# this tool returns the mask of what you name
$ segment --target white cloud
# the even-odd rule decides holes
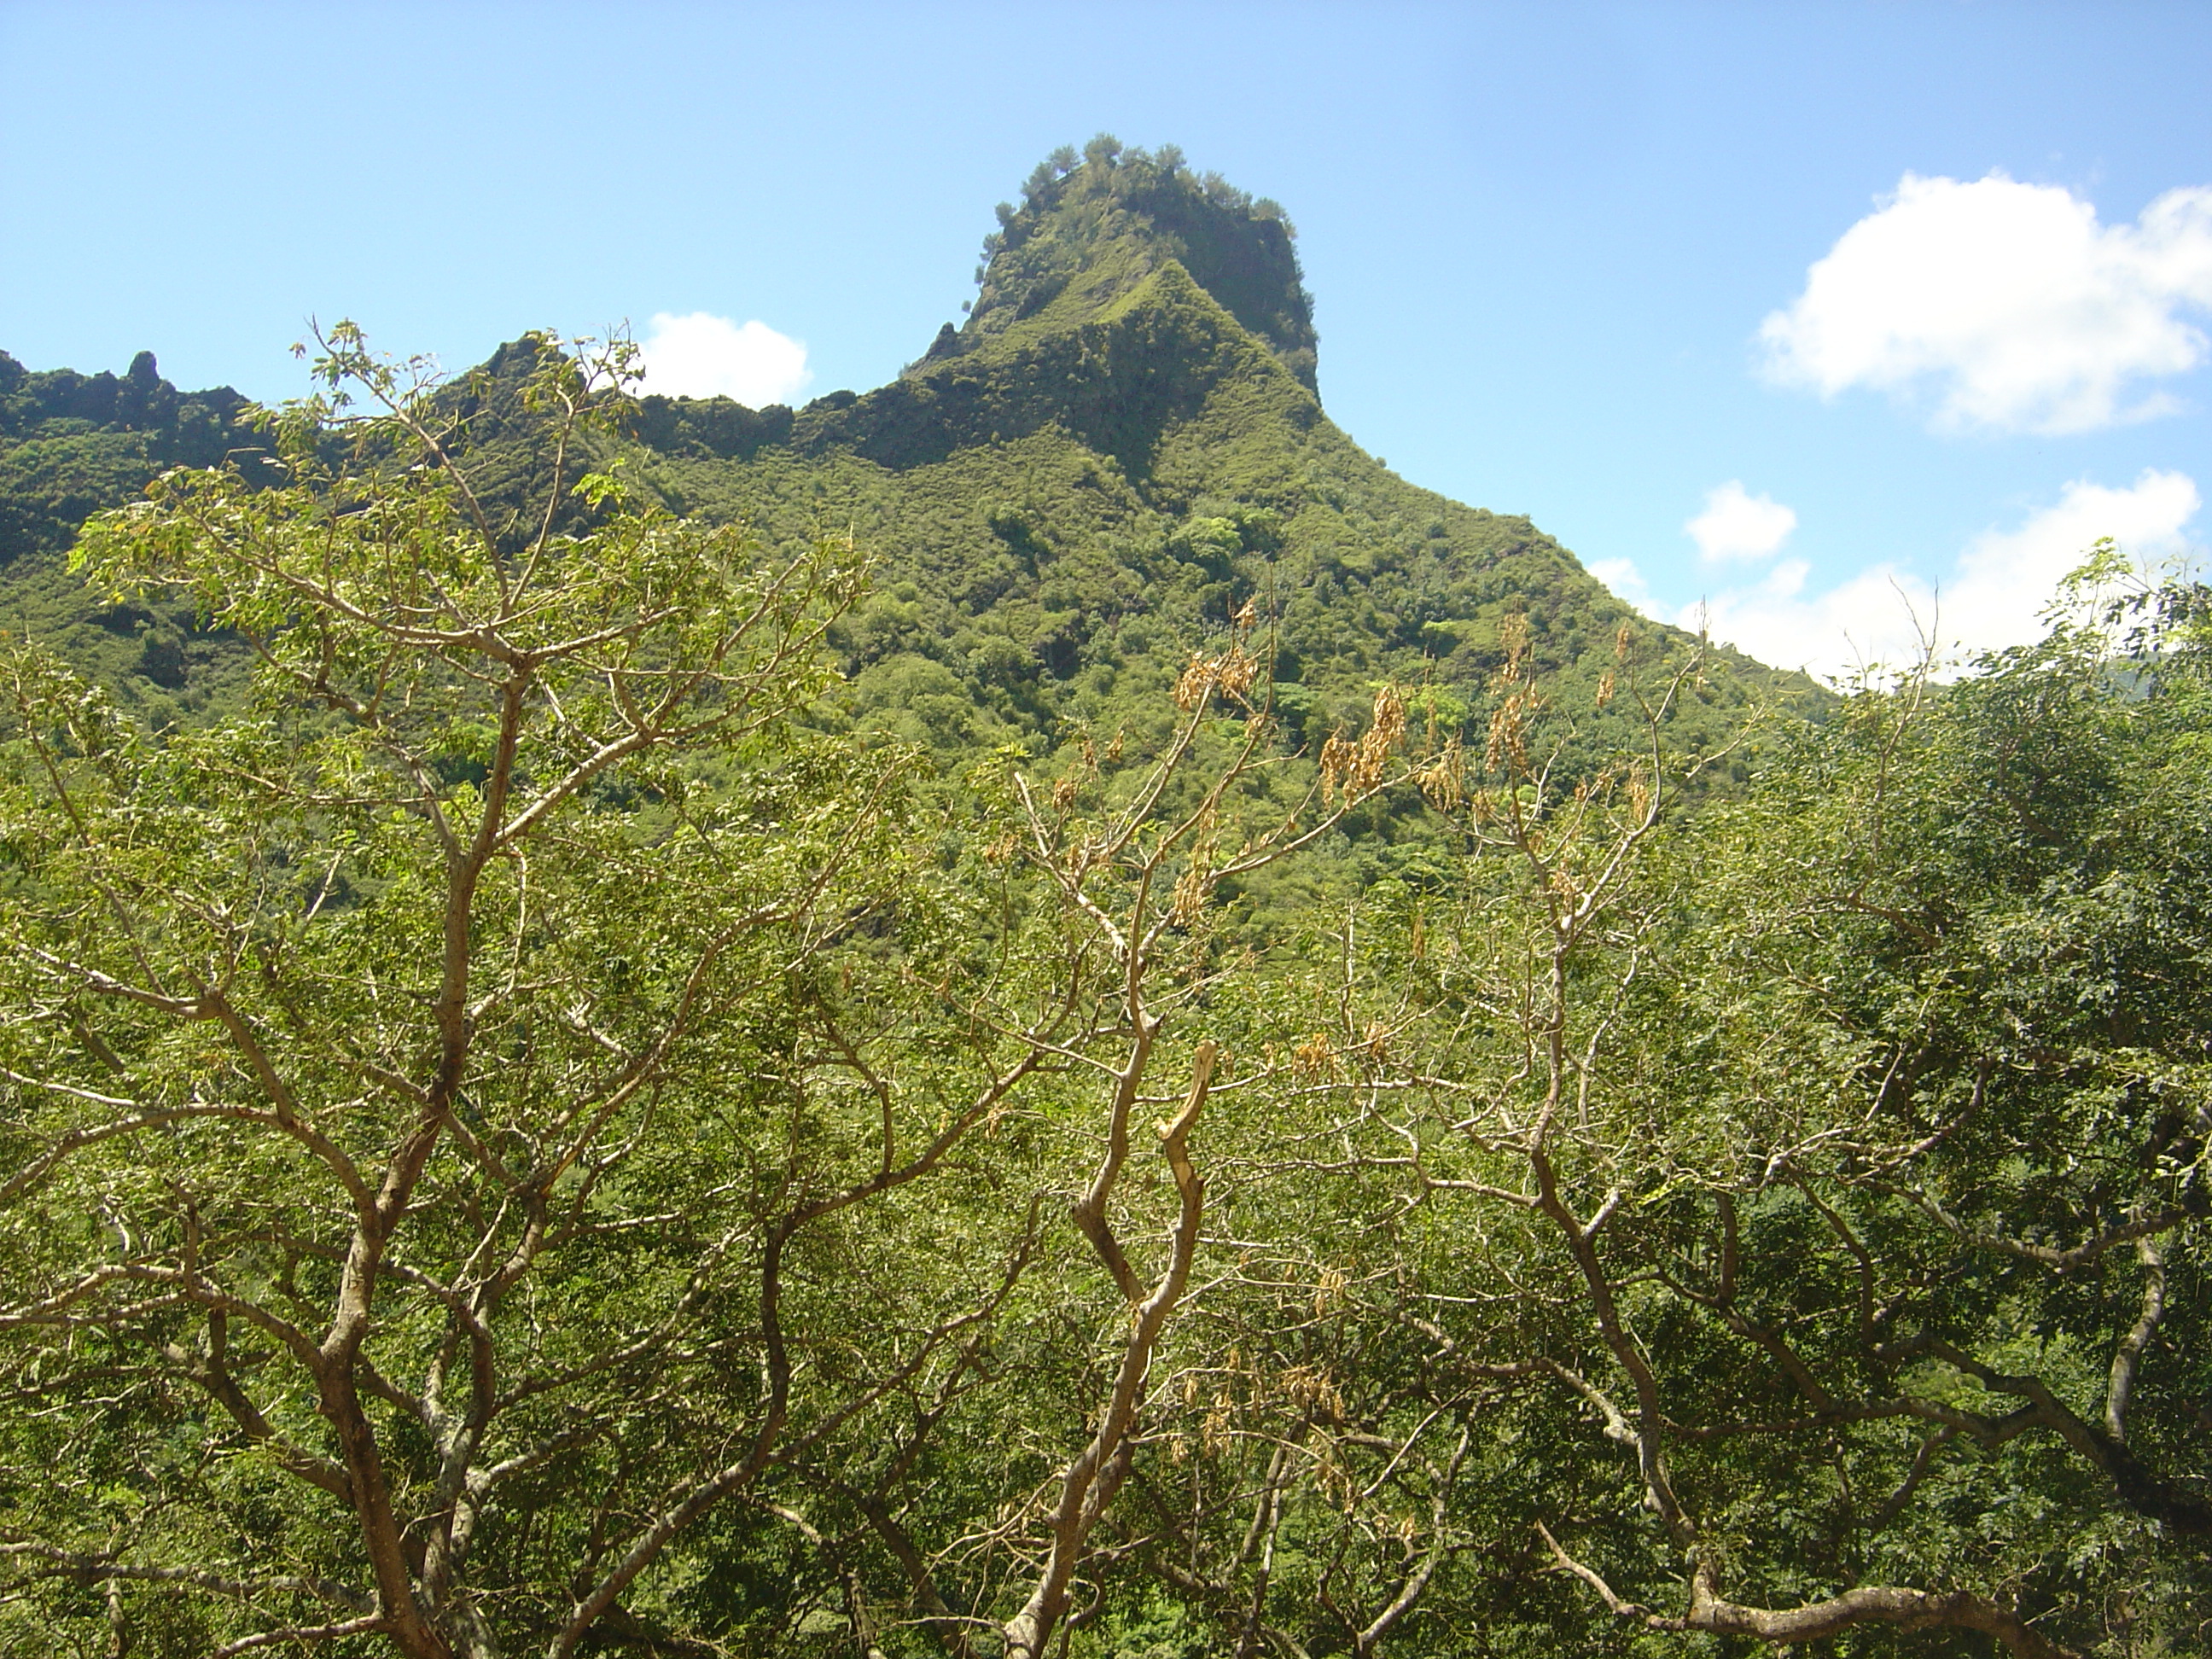
[[[1621,558],[1593,562],[1586,567],[1591,575],[1633,607],[1648,614],[1654,613],[1654,605],[1646,582],[1632,560]]]
[[[1988,530],[1971,542],[1938,586],[1887,562],[1869,568],[1831,587],[1808,592],[1810,566],[1802,559],[1784,560],[1759,580],[1679,608],[1651,605],[1634,567],[1625,560],[1591,568],[1611,588],[1660,620],[1698,628],[1769,664],[1833,678],[1877,663],[1901,668],[1918,660],[1923,631],[1932,635],[1942,656],[1955,664],[1963,656],[2034,641],[2045,631],[2040,615],[2061,580],[2100,537],[2110,536],[2137,559],[2155,560],[2191,551],[2185,528],[2203,504],[2194,480],[2179,472],[2146,470],[2131,487],[2117,489],[2078,480],[2067,485],[2057,502],[2033,514],[2014,531]]]
[[[653,316],[649,335],[641,344],[645,392],[700,398],[726,396],[753,408],[788,401],[811,382],[805,345],[753,319],[739,325],[725,318],[699,311],[681,316],[663,313]]]
[[[1832,395],[1853,386],[1934,395],[1936,425],[2058,433],[2086,430],[2168,411],[2178,404],[2161,393],[2124,403],[2131,381],[2193,370],[2212,352],[2204,332],[2178,314],[2184,307],[2212,307],[2212,187],[2177,188],[2154,200],[2135,223],[2100,227],[2094,206],[2062,186],[2022,184],[1999,172],[1972,183],[1908,174],[1877,211],[1853,225],[1808,272],[1805,290],[1790,307],[1766,317],[1759,332],[1773,377]]]
[[[1756,497],[1747,495],[1740,481],[1731,480],[1708,492],[1704,511],[1686,523],[1683,529],[1697,544],[1702,558],[1709,562],[1765,556],[1778,551],[1798,525],[1796,512],[1763,495]]]
[[[2112,489],[2079,481],[2068,484],[2058,503],[2034,514],[2015,532],[1985,531],[1964,550],[1951,584],[1943,590],[1942,635],[1958,637],[1969,650],[1992,648],[2035,639],[2042,630],[2038,617],[2059,581],[2100,537],[2110,536],[2137,559],[2160,559],[2187,551],[2185,527],[2202,506],[2194,480],[2183,473],[2145,469],[2131,489]]]
[[[1907,667],[1920,657],[1920,629],[1939,623],[1948,633],[1955,611],[1947,605],[1939,613],[1935,594],[1917,578],[1886,563],[1871,568],[1824,592],[1806,592],[1809,567],[1803,560],[1785,560],[1754,586],[1723,591],[1682,609],[1674,619],[1683,626],[1705,629],[1712,637],[1778,667],[1803,669],[1827,680],[1877,663]]]

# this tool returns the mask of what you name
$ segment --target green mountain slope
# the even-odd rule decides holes
[[[1620,707],[1601,707],[1624,624],[1663,656],[1686,641],[1641,622],[1529,521],[1467,507],[1399,479],[1328,419],[1315,390],[1315,334],[1289,224],[1279,210],[1181,162],[1101,142],[1038,167],[1018,206],[1002,204],[971,312],[894,381],[864,395],[836,392],[798,410],[647,395],[637,412],[628,473],[678,513],[751,522],[768,542],[848,531],[879,562],[876,592],[839,630],[855,720],[930,745],[945,761],[1010,742],[1048,748],[1074,725],[1139,732],[1164,720],[1167,691],[1190,651],[1243,612],[1274,639],[1274,697],[1292,749],[1359,720],[1382,681],[1427,686],[1427,717],[1477,739],[1507,619],[1522,617],[1555,704],[1573,718],[1564,763],[1578,769],[1637,738]],[[125,379],[26,374],[10,361],[0,454],[0,557],[10,563],[5,600],[16,623],[51,635],[158,720],[206,708],[228,682],[218,643],[197,640],[181,617],[97,605],[53,573],[59,547],[86,512],[125,498],[161,465],[210,462],[252,443],[234,393],[177,394],[143,357]],[[476,457],[525,501],[543,428],[512,395],[535,349],[518,342],[453,394]],[[1724,656],[1698,693],[1683,734],[1719,736],[1752,700],[1812,696],[1808,684]]]
[[[643,399],[635,465],[678,511],[750,519],[770,538],[848,529],[884,561],[878,594],[842,635],[861,713],[946,749],[1073,719],[1103,726],[1127,719],[1171,680],[1188,649],[1249,604],[1275,620],[1277,698],[1294,743],[1358,718],[1382,678],[1433,686],[1432,705],[1449,721],[1476,715],[1502,655],[1500,625],[1519,613],[1557,701],[1579,714],[1575,746],[1586,760],[1631,739],[1626,721],[1596,707],[1628,610],[1529,521],[1471,508],[1398,478],[1328,420],[1313,388],[1314,333],[1287,224],[1275,209],[1161,157],[1095,144],[1082,164],[1034,174],[1019,210],[1002,207],[973,313],[892,383],[861,397],[836,392],[799,410],[747,411],[723,400]],[[1729,656],[1703,691],[1715,732],[1751,696],[1806,697],[1811,687]],[[1633,623],[1665,649],[1683,637]]]

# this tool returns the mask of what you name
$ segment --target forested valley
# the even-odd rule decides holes
[[[988,241],[973,309],[890,386],[790,410],[635,394],[634,347],[530,334],[451,381],[337,324],[306,345],[317,391],[277,410],[173,388],[147,356],[121,379],[0,369],[0,1651],[28,1656],[2189,1656],[2212,1641],[2212,1291],[2203,1273],[2212,1115],[2212,594],[2192,575],[2088,548],[2037,643],[1963,665],[1901,664],[1837,694],[1634,616],[1539,531],[1406,485],[1321,413],[1310,309],[1279,208],[1105,138],[1042,166]]]

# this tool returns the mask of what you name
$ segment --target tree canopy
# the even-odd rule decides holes
[[[27,1654],[1176,1656],[1780,1652],[2137,1656],[2193,1650],[2208,1618],[2206,1172],[2212,803],[2206,594],[2101,550],[2032,648],[1856,690],[1829,719],[1711,712],[1712,659],[1622,620],[1569,689],[1527,614],[1504,615],[1478,713],[1432,681],[1378,679],[1364,707],[1316,723],[1275,675],[1294,604],[1242,589],[1125,720],[939,747],[917,670],[905,729],[854,719],[855,629],[891,625],[860,546],[678,516],[622,460],[627,351],[534,339],[507,383],[445,387],[340,327],[322,345],[317,396],[275,416],[256,455],[162,472],[143,502],[94,520],[74,556],[106,603],[181,604],[252,653],[251,696],[204,724],[153,730],[36,641],[9,643],[0,757],[0,1646]],[[1357,824],[1418,824],[1423,860],[1346,884],[1329,873]],[[1280,526],[1232,507],[1187,520],[1179,558],[1236,560]],[[472,426],[495,393],[535,436],[526,489]],[[1013,505],[992,532],[1015,550],[1044,532]]]

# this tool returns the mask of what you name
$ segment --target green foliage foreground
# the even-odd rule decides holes
[[[1680,818],[1674,803],[1729,754],[1679,747],[1698,663],[1653,664],[1625,629],[1595,699],[1640,746],[1556,780],[1578,739],[1510,624],[1485,741],[1465,746],[1394,689],[1294,764],[1269,703],[1261,608],[1223,619],[1134,743],[1079,730],[1041,761],[1018,744],[938,779],[927,756],[820,716],[861,573],[836,539],[787,554],[628,501],[613,477],[552,481],[581,515],[511,523],[472,493],[429,390],[339,332],[322,368],[331,391],[276,433],[284,483],[185,470],[88,531],[77,557],[106,590],[186,596],[258,654],[251,710],[157,742],[38,648],[9,648],[0,765],[0,1645],[10,1653],[1269,1655],[1845,1652],[2181,1655],[2205,1649],[2212,1374],[2204,1265],[2212,680],[2196,590],[2127,587],[1959,684],[1864,690],[1825,726],[1772,732],[1749,793]],[[1292,891],[1344,817],[1383,803],[1423,821],[1449,860],[1253,931],[1230,900],[1271,871]],[[615,407],[620,363],[544,354],[527,394],[568,447]]]

